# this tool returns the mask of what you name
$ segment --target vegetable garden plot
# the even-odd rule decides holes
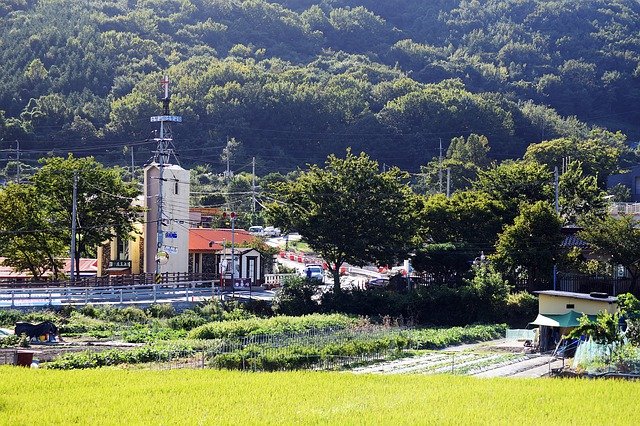
[[[512,363],[521,361],[524,358],[518,354],[490,353],[482,352],[431,352],[420,356],[398,361],[385,362],[380,364],[357,368],[353,370],[355,373],[362,374],[370,373],[387,374],[443,374],[447,373],[452,374],[469,375],[496,368]]]

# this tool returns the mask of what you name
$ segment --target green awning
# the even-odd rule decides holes
[[[533,325],[555,327],[575,327],[579,326],[579,320],[583,315],[583,314],[572,310],[565,314],[558,315],[556,314],[538,314],[537,319],[529,324]],[[595,315],[587,315],[591,321],[594,321],[596,317]]]

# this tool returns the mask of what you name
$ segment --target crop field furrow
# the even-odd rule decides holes
[[[452,360],[451,365],[439,368],[432,372],[435,374],[450,372],[456,372],[460,370],[463,370],[467,367],[482,363],[489,361],[495,360],[503,356],[499,354],[494,355],[479,355],[470,359],[461,359],[462,363],[455,359]]]
[[[497,363],[493,363],[486,365],[481,366],[467,372],[468,375],[473,375],[481,373],[485,371],[494,370],[503,367],[516,364],[525,361],[529,359],[528,357],[524,356],[518,357],[510,357],[504,361]]]
[[[496,369],[487,370],[473,375],[476,377],[509,377],[521,372],[542,366],[548,363],[551,357],[547,356],[538,356],[540,357],[529,358],[517,363],[510,364]]]
[[[351,370],[355,373],[380,373],[388,371],[396,370],[420,364],[435,362],[448,358],[448,357],[441,354],[434,353],[416,357],[404,358],[405,359],[383,362],[378,364],[361,367]]]
[[[472,354],[466,354],[464,355],[457,355],[455,358],[449,355],[443,357],[442,359],[431,362],[426,362],[415,366],[397,370],[390,372],[385,374],[430,374],[439,369],[443,369],[450,368],[452,361],[452,359],[456,359],[462,362],[469,360],[476,356]]]

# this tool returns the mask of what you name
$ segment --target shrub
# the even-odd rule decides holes
[[[224,309],[222,305],[219,300],[215,299],[211,299],[200,303],[195,307],[193,311],[198,315],[210,321],[222,321],[224,313]]]
[[[313,299],[318,289],[316,284],[301,277],[289,277],[284,280],[282,287],[276,293],[273,303],[273,311],[278,314],[285,315],[304,315],[316,312],[318,311],[318,305]]]
[[[1,338],[0,339],[0,348],[4,348],[15,347],[19,345],[21,341],[21,336],[13,335],[8,335],[8,336]]]
[[[100,314],[99,310],[92,305],[88,304],[81,307],[79,310],[80,313],[87,317],[93,318],[97,318],[101,315]]]
[[[60,326],[60,333],[67,334],[78,334],[96,331],[101,331],[112,330],[115,328],[114,324],[103,321],[92,317],[86,316],[77,311],[72,313],[65,323]]]
[[[33,311],[28,313],[24,315],[22,320],[27,322],[34,323],[39,323],[47,321],[50,321],[57,324],[60,322],[60,318],[56,314],[55,312],[48,310],[43,311]]]
[[[200,316],[195,312],[190,310],[186,310],[181,314],[174,317],[168,320],[168,325],[171,329],[176,330],[184,330],[188,331],[201,326],[209,322],[204,318]]]
[[[534,320],[538,312],[538,297],[527,292],[518,292],[507,296],[505,311],[506,311],[505,320],[510,326],[517,328],[525,328],[529,322]]]
[[[22,315],[21,311],[9,309],[5,310],[0,308],[0,326],[9,327],[13,327],[15,323],[21,320]]]
[[[236,338],[262,334],[273,335],[291,332],[302,332],[314,329],[321,329],[330,328],[343,329],[358,323],[357,319],[343,315],[336,314],[332,315],[323,315],[315,314],[306,316],[298,317],[281,316],[265,319],[254,318],[241,320],[210,323],[201,326],[192,330],[188,336],[192,339],[203,339]]]
[[[154,318],[173,318],[176,314],[175,308],[170,304],[151,304],[146,310],[147,316]]]
[[[122,332],[122,338],[125,342],[132,343],[146,343],[164,340],[174,340],[185,336],[186,332],[182,330],[177,331],[170,328],[154,325],[134,324],[133,326],[127,329]]]
[[[127,306],[121,310],[121,317],[124,322],[135,323],[145,322],[149,319],[143,309],[131,306]]]

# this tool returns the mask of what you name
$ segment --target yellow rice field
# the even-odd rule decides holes
[[[179,370],[163,371],[106,369],[65,371],[24,369],[17,367],[0,367],[0,425],[105,424],[195,425],[204,424],[246,425],[261,424],[364,424],[397,425],[435,424],[584,425],[637,425],[640,421],[637,399],[640,392],[640,383],[609,380],[503,379],[479,379],[451,376],[396,375],[392,376],[304,372],[268,373],[249,373],[206,370]]]

